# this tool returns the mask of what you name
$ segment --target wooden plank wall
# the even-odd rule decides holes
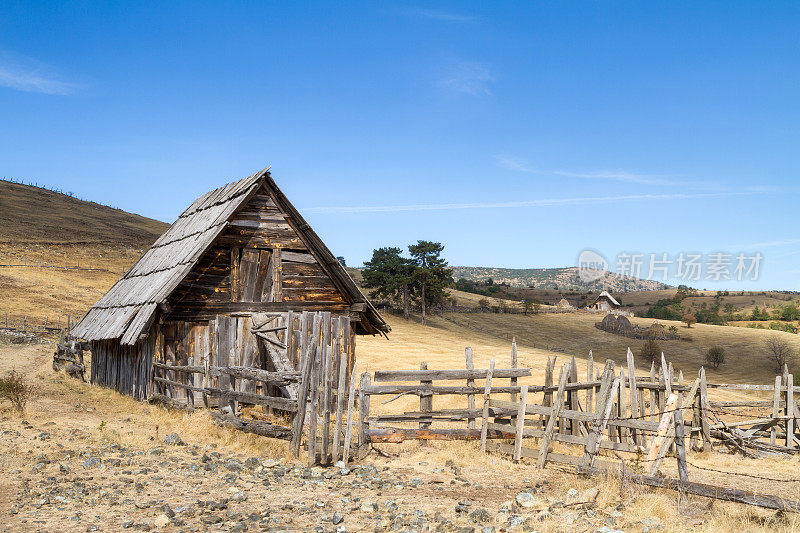
[[[110,388],[140,400],[146,400],[149,396],[149,387],[152,375],[152,364],[155,345],[154,336],[133,346],[122,345],[116,340],[105,340],[91,342],[92,362],[90,376],[91,383]]]
[[[310,306],[309,310],[339,312],[347,309],[347,302],[334,283],[304,244],[266,190],[262,190],[234,215],[228,227],[169,298],[170,308],[167,319],[192,321],[211,320],[218,314],[254,311],[281,311],[274,305],[297,303]]]

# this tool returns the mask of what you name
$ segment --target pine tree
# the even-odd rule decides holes
[[[447,295],[446,288],[451,286],[453,282],[451,269],[447,268],[447,261],[440,256],[444,248],[442,244],[429,241],[420,240],[408,247],[414,267],[413,276],[415,284],[419,291],[423,325],[426,319],[426,310],[428,306],[443,303]]]
[[[413,280],[414,267],[410,260],[401,256],[402,250],[396,247],[385,247],[374,250],[372,259],[364,264],[365,268],[362,273],[364,287],[370,289],[371,296],[391,299],[395,301],[402,298],[404,318],[408,319],[410,293]]]

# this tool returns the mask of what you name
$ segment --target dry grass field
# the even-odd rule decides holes
[[[529,461],[517,464],[502,456],[481,453],[476,442],[403,443],[379,446],[389,457],[372,454],[356,464],[377,467],[366,476],[305,477],[303,463],[292,461],[284,443],[215,427],[206,413],[185,414],[143,404],[109,390],[85,384],[50,369],[51,345],[12,345],[0,340],[0,374],[12,368],[23,373],[38,391],[23,417],[0,403],[0,444],[6,451],[0,461],[0,525],[10,531],[85,531],[93,526],[102,531],[115,531],[130,523],[166,530],[231,530],[240,518],[253,530],[277,529],[308,530],[329,522],[334,511],[344,514],[346,531],[392,529],[398,516],[448,525],[452,529],[490,525],[512,531],[522,529],[506,525],[509,515],[521,516],[528,528],[543,531],[593,531],[603,526],[639,532],[649,525],[663,531],[718,531],[735,527],[755,531],[799,531],[800,517],[690,496],[679,500],[674,492],[653,490],[629,484],[623,489],[614,478],[579,478],[554,466],[539,471]],[[388,368],[417,368],[425,360],[431,369],[463,367],[465,345],[474,348],[476,367],[484,367],[493,356],[500,366],[507,366],[511,348],[506,341],[461,328],[437,317],[430,328],[389,316],[393,331],[389,340],[378,337],[359,337],[357,356],[361,371]],[[705,452],[688,456],[692,464],[735,472],[754,472],[782,478],[797,472],[796,459],[747,460],[731,455]],[[780,484],[689,469],[693,480],[742,487],[800,500],[800,483]],[[541,383],[543,363],[549,352],[519,346],[519,364],[532,367],[534,376],[522,382]],[[593,488],[600,490],[595,507],[587,510],[559,506],[559,502],[572,503],[566,492],[574,488],[580,493]],[[537,508],[506,512],[502,510],[520,491],[536,490]],[[225,466],[230,460],[243,462],[249,456],[273,466],[232,473]],[[202,501],[218,501],[245,492],[247,501],[228,501],[228,511],[217,512],[201,507]],[[460,502],[470,502],[469,510],[486,509],[490,520],[482,524],[468,514],[455,511]],[[184,448],[163,446],[164,436],[177,431],[188,446]],[[413,400],[402,398],[387,405],[372,405],[377,410],[416,407]],[[161,516],[164,503],[172,507],[183,526],[166,523]],[[82,466],[89,457],[101,457],[104,467],[87,469]],[[359,507],[365,501],[378,503],[380,512],[374,516]],[[206,470],[200,456],[214,452],[221,454]],[[436,398],[436,407],[456,406],[459,401]],[[284,466],[290,470],[281,479],[266,474]],[[670,459],[663,468],[667,475],[675,475]],[[375,475],[392,481],[375,485]],[[384,511],[393,502],[399,507],[396,511]],[[567,453],[567,446],[555,447]]]

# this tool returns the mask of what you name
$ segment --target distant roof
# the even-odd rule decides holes
[[[344,268],[280,190],[270,176],[267,168],[248,177],[208,192],[192,203],[123,277],[94,305],[73,330],[73,335],[87,340],[120,339],[122,344],[133,345],[152,323],[159,303],[164,302],[226,227],[230,218],[250,198],[251,194],[265,184],[274,196],[277,204],[290,218],[298,234],[325,271],[329,273],[343,294],[354,303],[365,303],[366,328],[375,332],[387,332],[391,329],[374,307],[358,288]]]
[[[594,301],[593,304],[595,303],[602,298],[605,297],[615,305],[620,306],[621,304],[615,299],[611,295],[611,294],[604,290],[598,296]]]

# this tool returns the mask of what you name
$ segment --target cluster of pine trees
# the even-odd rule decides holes
[[[404,316],[407,320],[412,302],[417,302],[420,306],[423,325],[425,322],[427,309],[444,303],[447,297],[446,289],[453,284],[452,272],[442,254],[444,247],[441,243],[420,240],[408,247],[408,257],[404,256],[401,247],[386,247],[375,249],[371,260],[364,263],[363,278],[363,286],[371,291],[371,296],[402,303]]]

